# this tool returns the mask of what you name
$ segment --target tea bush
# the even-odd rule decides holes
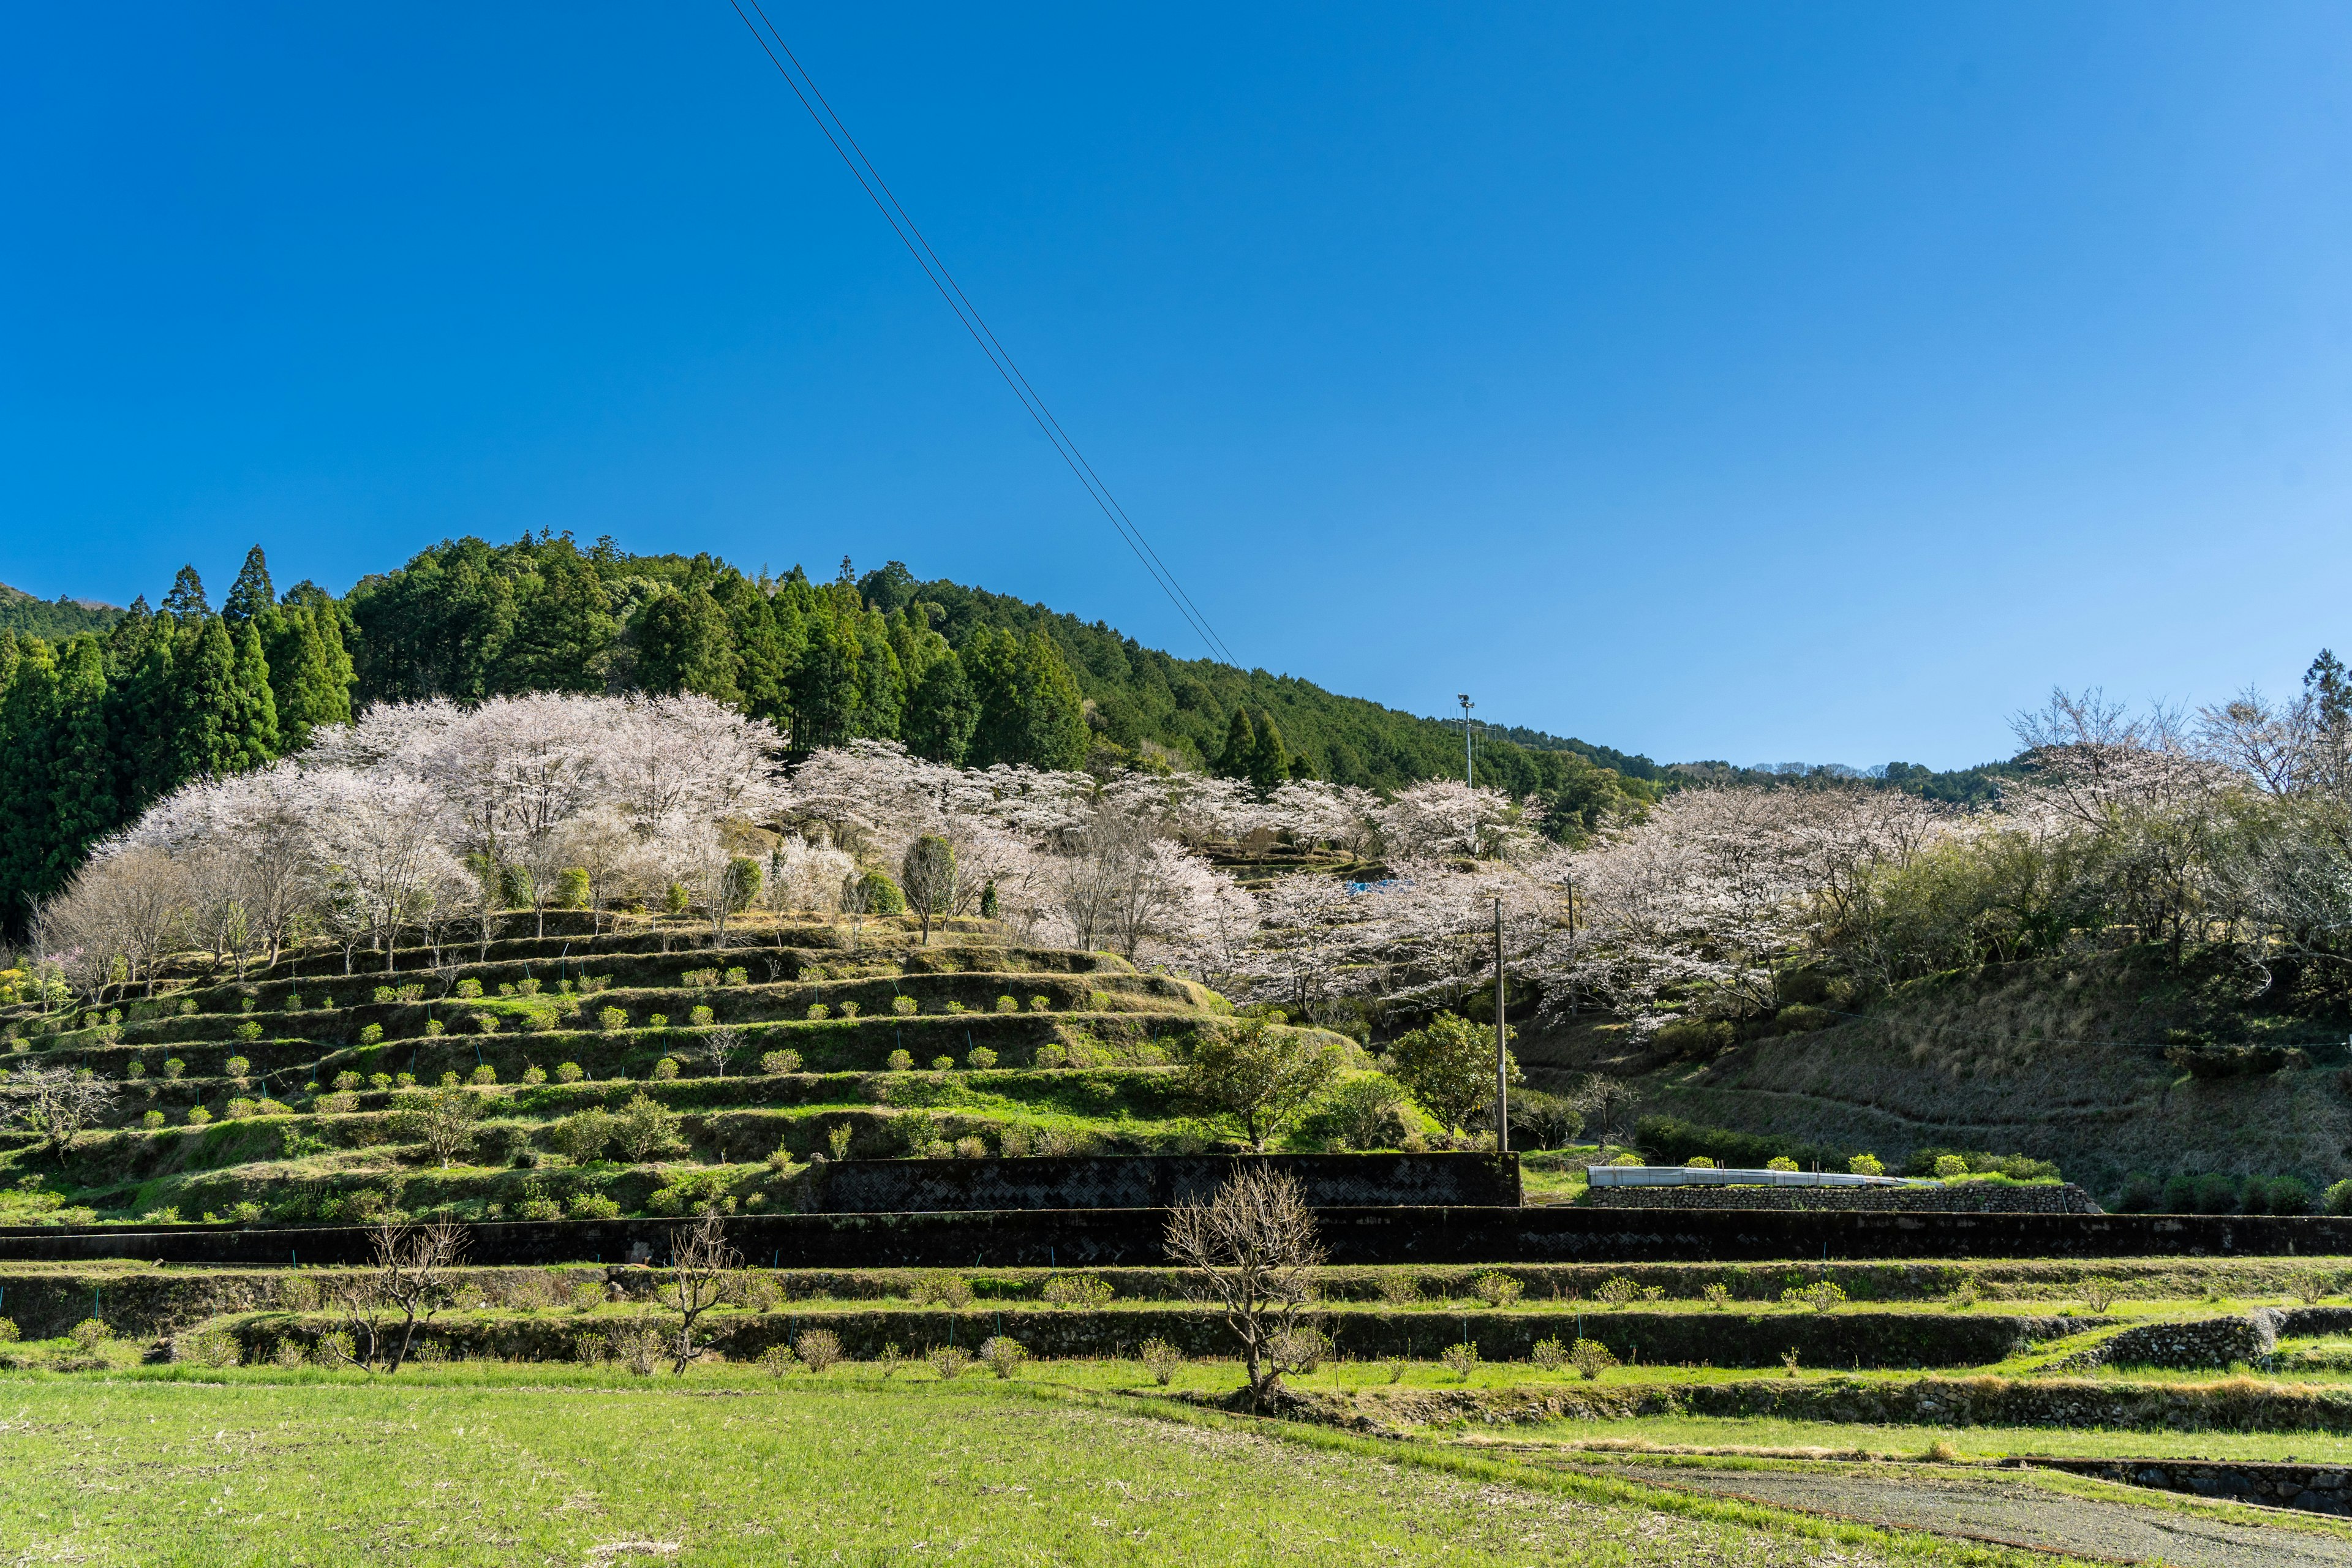
[[[1029,1352],[1018,1342],[1004,1335],[994,1335],[983,1342],[979,1353],[979,1361],[1001,1380],[1011,1378],[1021,1364],[1029,1358]]]
[[[1832,1281],[1823,1280],[1809,1286],[1786,1288],[1781,1294],[1781,1300],[1785,1304],[1811,1306],[1818,1311],[1826,1312],[1846,1303],[1847,1296],[1843,1289]]]
[[[832,1330],[812,1329],[800,1333],[794,1342],[799,1358],[813,1373],[820,1374],[845,1359],[840,1339]]]
[[[971,1363],[970,1354],[958,1346],[936,1346],[928,1352],[925,1359],[936,1375],[942,1381],[952,1380],[960,1376]]]
[[[915,1289],[915,1300],[918,1304],[944,1306],[960,1310],[969,1306],[975,1297],[971,1283],[961,1276],[953,1274],[934,1274],[926,1276],[918,1281]]]
[[[1607,1370],[1619,1364],[1618,1360],[1603,1344],[1589,1339],[1579,1338],[1569,1353],[1568,1361],[1585,1381],[1595,1381]]]
[[[976,1070],[983,1070],[995,1068],[999,1059],[998,1053],[992,1048],[986,1047],[975,1047],[969,1052],[966,1059],[969,1067]]]
[[[1490,1272],[1479,1276],[1474,1284],[1474,1294],[1481,1300],[1492,1307],[1507,1307],[1517,1301],[1523,1293],[1523,1287],[1517,1280],[1498,1272]]]
[[[1109,1282],[1094,1274],[1057,1276],[1048,1280],[1042,1290],[1043,1300],[1051,1306],[1098,1309],[1106,1305],[1114,1298],[1115,1290]]]
[[[797,1073],[801,1070],[803,1060],[801,1053],[788,1048],[768,1051],[760,1058],[761,1071],[772,1076]]]
[[[1475,1370],[1479,1362],[1479,1352],[1475,1343],[1464,1342],[1450,1346],[1441,1352],[1440,1360],[1444,1366],[1465,1383]]]
[[[1155,1336],[1145,1341],[1138,1349],[1139,1358],[1148,1372],[1160,1386],[1167,1386],[1185,1363],[1186,1358],[1179,1349],[1165,1339]]]

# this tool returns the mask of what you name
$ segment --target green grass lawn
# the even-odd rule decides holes
[[[1405,1444],[1381,1445],[1315,1430],[1274,1436],[1258,1424],[1033,1383],[832,1374],[772,1383],[734,1368],[646,1382],[568,1368],[469,1365],[367,1383],[352,1374],[158,1368],[145,1374],[15,1375],[0,1388],[0,1559],[14,1562],[222,1563],[1366,1563],[1687,1564],[2048,1563],[2055,1560],[1816,1521]]]

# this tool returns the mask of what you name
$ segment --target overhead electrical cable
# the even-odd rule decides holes
[[[1048,407],[880,175],[756,0],[729,0],[733,8],[814,122],[977,345],[1135,556],[1213,655],[1234,665],[1240,663]]]

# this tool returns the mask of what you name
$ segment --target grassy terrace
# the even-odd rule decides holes
[[[0,1142],[0,1223],[122,1219],[320,1222],[396,1213],[478,1219],[794,1207],[808,1163],[819,1157],[1190,1150],[1218,1146],[1226,1131],[1197,1121],[1179,1093],[1178,1072],[1202,1030],[1230,1027],[1223,1000],[1181,978],[1139,973],[1116,956],[1021,946],[973,927],[936,933],[926,946],[904,921],[870,920],[861,928],[779,921],[740,923],[720,948],[645,922],[593,934],[581,916],[556,915],[547,934],[395,952],[391,971],[312,948],[242,979],[194,971],[159,992],[56,1018],[22,1005],[0,1015],[0,1070],[57,1063],[88,1070],[117,1087],[112,1104],[62,1162],[23,1134]],[[444,1085],[461,1089],[465,1136],[436,1147],[422,1127]],[[598,1111],[629,1122],[593,1151],[562,1133]]]

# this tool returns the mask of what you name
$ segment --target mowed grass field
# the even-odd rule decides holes
[[[621,1384],[544,1367],[488,1378],[469,1368],[373,1381],[297,1372],[20,1374],[0,1381],[0,1563],[231,1564],[447,1563],[1204,1563],[1691,1564],[2048,1563],[2063,1560],[1840,1524],[1423,1447],[1271,1426],[1049,1384],[714,1377]]]

